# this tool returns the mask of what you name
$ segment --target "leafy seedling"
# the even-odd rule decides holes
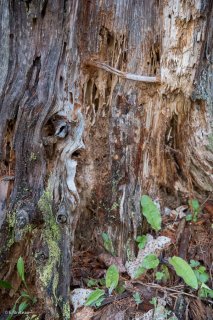
[[[26,288],[27,291],[22,291],[20,295],[16,301],[13,307],[10,312],[10,314],[7,318],[7,320],[11,320],[16,312],[17,312],[17,306],[18,308],[18,312],[20,313],[24,311],[31,305],[36,303],[37,299],[29,294],[27,285],[25,280],[24,261],[22,257],[19,257],[18,261],[17,262],[17,272],[20,278],[24,284]]]
[[[149,196],[145,195],[143,195],[141,199],[142,214],[145,216],[148,222],[155,231],[159,231],[161,228],[161,221],[162,223],[161,215],[159,210],[155,204]]]
[[[204,283],[202,283],[200,288],[198,292],[198,296],[201,298],[211,298],[212,300],[213,296],[213,290],[210,288]]]
[[[199,268],[195,269],[194,272],[197,278],[198,282],[202,283],[206,283],[209,279],[209,275],[206,271],[206,268],[203,266],[199,266]]]
[[[148,239],[147,240],[147,235],[141,235],[143,236],[138,236],[136,239],[137,244],[138,242],[138,248],[140,249],[144,249],[147,243]]]
[[[190,265],[192,268],[196,268],[196,267],[200,266],[200,262],[192,259],[191,261],[190,259]]]
[[[111,294],[113,290],[117,287],[119,280],[119,273],[118,269],[116,265],[111,265],[108,269],[106,273],[106,287],[108,288],[109,292],[109,294]]]
[[[115,254],[115,252],[112,241],[109,235],[108,234],[108,233],[103,232],[102,234],[103,244],[106,251],[107,251],[114,256]]]
[[[156,279],[157,281],[161,281],[166,282],[170,277],[170,275],[168,267],[165,265],[161,265],[160,267],[160,271],[155,273]]]
[[[197,199],[190,199],[188,202],[190,208],[191,214],[190,214],[186,216],[186,220],[189,221],[197,222],[198,218],[198,214],[200,213],[200,208],[199,203]]]
[[[154,305],[154,308],[158,307],[157,306],[157,299],[158,298],[154,297],[149,301],[150,303],[150,304]]]
[[[182,278],[186,284],[193,288],[197,290],[198,288],[198,283],[197,278],[194,272],[191,267],[186,261],[179,257],[175,256],[173,256],[173,257],[169,259],[169,263],[174,267],[176,274]]]
[[[133,292],[133,297],[135,302],[137,306],[142,303],[142,301],[141,296],[139,292],[135,292],[134,294]]]

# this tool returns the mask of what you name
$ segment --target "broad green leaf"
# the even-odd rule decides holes
[[[108,269],[106,273],[106,286],[109,290],[109,294],[111,294],[113,290],[117,287],[119,279],[119,273],[118,269],[116,265],[111,265]]]
[[[19,305],[18,311],[20,312],[24,312],[22,311],[26,310],[26,308],[30,305],[25,301],[23,302]]]
[[[144,249],[145,246],[147,242],[147,235],[141,235],[143,236],[139,236],[136,238],[136,242],[140,243],[138,245],[139,249]]]
[[[190,265],[192,268],[196,268],[196,267],[200,266],[200,262],[197,261],[192,259],[191,261],[190,259]]]
[[[173,266],[178,276],[180,276],[184,280],[186,284],[195,289],[198,289],[198,282],[195,274],[191,267],[186,261],[179,257],[175,256],[173,256],[173,257],[169,259],[169,263]]]
[[[108,233],[103,232],[102,234],[102,238],[104,243],[104,247],[106,250],[107,251],[113,255],[115,255],[115,253],[112,241],[109,235],[108,234]]]
[[[1,288],[10,289],[12,288],[12,286],[9,282],[4,280],[0,280],[0,286]]]
[[[97,289],[89,295],[85,303],[85,306],[91,306],[95,304],[99,298],[103,296],[105,294],[104,290],[98,289]]]
[[[142,301],[141,296],[139,292],[135,292],[133,295],[133,297],[135,301],[135,302],[138,306],[141,302],[142,304]]]
[[[142,212],[143,214],[146,218],[148,222],[155,231],[157,231],[161,229],[161,220],[162,222],[160,211],[150,197],[146,195],[143,195],[141,199]]]
[[[146,256],[143,261],[141,266],[146,269],[152,269],[156,268],[159,264],[159,260],[156,255],[152,254],[150,254]]]
[[[24,262],[22,257],[19,257],[18,261],[17,262],[17,268],[18,274],[22,281],[25,282],[24,267]]]

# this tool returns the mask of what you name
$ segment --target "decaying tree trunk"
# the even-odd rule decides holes
[[[160,202],[162,211],[165,207],[174,208],[190,196],[205,200],[212,191],[213,138],[211,124],[213,93],[212,68],[212,0],[170,0],[166,1],[150,0],[106,0],[102,1],[76,0],[42,0],[36,1],[0,0],[0,91],[1,95],[0,114],[0,244],[1,260],[0,279],[8,279],[18,288],[14,273],[17,258],[21,255],[25,260],[27,278],[36,294],[44,303],[41,308],[47,319],[69,319],[69,296],[70,292],[72,253],[75,247],[81,250],[96,246],[103,230],[111,235],[117,254],[125,260],[127,252],[132,246],[132,241],[143,227],[139,204],[140,195],[147,194]]]

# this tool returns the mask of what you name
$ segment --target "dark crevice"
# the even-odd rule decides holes
[[[48,0],[44,0],[43,6],[41,12],[41,18],[43,19],[46,13],[47,3],[48,5]]]

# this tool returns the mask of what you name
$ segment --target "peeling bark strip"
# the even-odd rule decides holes
[[[213,59],[212,34],[212,12],[213,2],[209,0],[184,1],[180,0],[158,1],[113,0],[97,1],[82,0],[68,1],[64,0],[14,1],[0,0],[0,189],[0,262],[0,279],[6,279],[17,285],[15,268],[18,257],[22,256],[26,262],[27,282],[35,291],[46,319],[70,319],[70,287],[72,283],[70,269],[74,250],[87,250],[92,246],[103,252],[100,244],[102,231],[110,235],[116,255],[123,259],[123,263],[134,255],[135,237],[143,231],[139,200],[142,194],[148,194],[154,199],[159,198],[163,207],[175,208],[190,196],[200,199],[202,203],[213,192],[213,144],[212,123],[213,90],[212,63]],[[11,309],[16,297],[13,299],[0,299],[0,312]],[[85,68],[85,61],[89,61],[91,68]],[[126,73],[119,70],[131,70],[134,74]],[[160,69],[160,79],[156,76]],[[145,85],[151,82],[158,85]]]
[[[121,71],[108,65],[105,63],[98,61],[93,60],[86,63],[87,65],[94,66],[116,75],[119,77],[130,80],[141,82],[147,82],[156,83],[160,83],[160,77],[157,77],[143,76],[135,74],[124,72]]]

